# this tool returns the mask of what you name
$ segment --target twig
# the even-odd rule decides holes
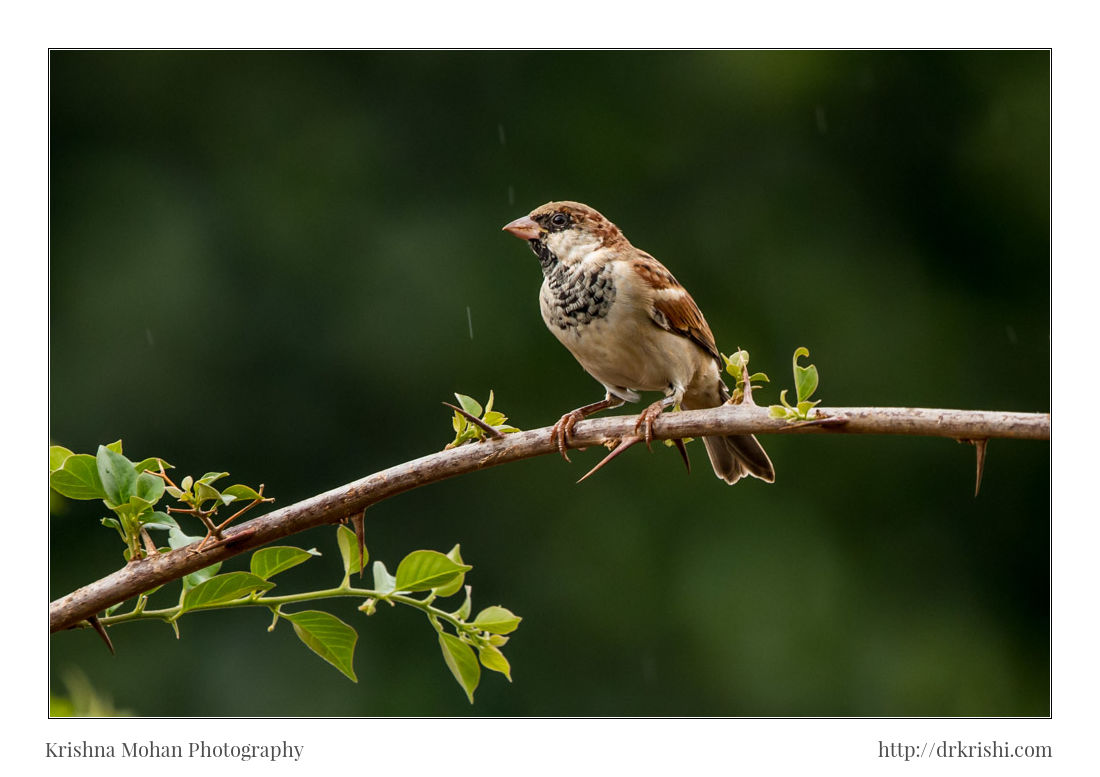
[[[550,426],[451,449],[399,464],[346,485],[257,517],[225,532],[225,539],[196,554],[193,545],[132,562],[118,571],[54,601],[50,606],[50,631],[54,632],[90,618],[103,609],[207,566],[315,526],[333,522],[400,493],[466,473],[535,456],[558,453]],[[811,425],[788,429],[787,421],[770,418],[762,407],[724,405],[717,408],[660,415],[653,425],[654,438],[661,439],[737,434],[765,434],[783,431],[793,434],[887,434],[969,439],[1005,438],[1037,440],[1050,440],[1050,414],[901,408],[820,408],[823,413],[848,419],[842,426]],[[636,415],[623,415],[579,421],[568,441],[571,448],[591,447],[635,435]]]
[[[450,403],[444,402],[442,404],[456,411],[469,421],[483,430],[492,438],[496,439],[500,439],[504,437],[502,433],[481,419],[470,413]]]

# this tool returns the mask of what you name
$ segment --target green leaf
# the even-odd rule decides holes
[[[183,597],[181,614],[200,607],[208,607],[238,599],[257,591],[267,591],[275,585],[254,574],[243,572],[231,572],[212,577],[189,590]]]
[[[396,591],[396,580],[388,571],[382,561],[376,560],[372,566],[374,590],[381,594],[388,594]]]
[[[799,347],[794,353],[792,362],[797,398],[799,402],[809,399],[818,386],[818,374],[816,366],[811,364],[807,367],[802,367],[797,364],[800,356],[809,357],[809,350],[804,347]]]
[[[769,416],[773,418],[783,418],[787,417],[788,409],[781,405],[771,405],[769,408]]]
[[[123,453],[122,440],[120,439],[106,446],[111,451],[120,455]]]
[[[142,472],[137,478],[135,490],[135,495],[151,505],[155,504],[160,500],[164,493],[165,489],[165,483],[163,479],[147,472]]]
[[[749,380],[750,383],[758,381],[761,381],[766,383],[770,382],[769,378],[764,372],[758,372],[750,375]]]
[[[157,457],[151,457],[145,459],[140,462],[135,464],[135,468],[139,473],[147,471],[158,472],[162,466],[165,470],[175,468],[164,460]]]
[[[817,389],[819,381],[818,372],[815,365],[811,365],[806,368],[799,367],[796,379],[796,390],[799,402],[807,401]]]
[[[62,468],[51,473],[49,480],[51,487],[63,496],[72,499],[86,500],[91,499],[106,499],[106,494],[99,476],[96,458],[88,454],[73,454],[65,459]]]
[[[509,682],[513,681],[510,675],[510,664],[499,649],[500,648],[490,645],[479,646],[478,651],[481,664],[487,669],[498,672],[505,675]]]
[[[452,426],[458,436],[463,432],[468,424],[467,419],[459,413],[455,412],[452,419]]]
[[[466,395],[455,393],[454,395],[459,403],[460,407],[467,412],[475,416],[480,417],[482,413],[482,407],[476,400]]]
[[[506,416],[498,411],[487,411],[483,419],[488,425],[495,427],[499,426],[507,420]]]
[[[193,483],[193,479],[190,475],[186,475],[183,479],[180,484],[181,489],[185,492],[189,492],[191,490]]]
[[[456,680],[466,693],[471,705],[474,700],[474,693],[480,681],[480,665],[471,647],[453,635],[440,632],[439,641],[444,660]]]
[[[498,634],[508,634],[517,629],[522,618],[515,615],[506,608],[499,606],[493,606],[483,609],[471,624],[483,631]]]
[[[320,657],[335,667],[352,681],[357,682],[353,666],[354,650],[358,636],[354,628],[327,612],[312,610],[289,614],[282,614],[293,626],[295,632],[302,642]]]
[[[115,529],[125,541],[126,540],[126,536],[120,522],[117,518],[106,517],[101,519],[101,524]]]
[[[198,483],[203,483],[208,485],[224,477],[228,476],[229,472],[208,472],[198,479]]]
[[[222,502],[221,494],[218,490],[206,483],[200,480],[194,484],[194,492],[196,500],[196,505],[200,507],[205,503],[209,501],[215,501]]]
[[[783,389],[780,393],[780,401],[783,407],[788,408],[792,407],[788,402],[786,398],[787,389]]]
[[[259,550],[253,553],[250,560],[250,569],[252,574],[259,578],[266,580],[279,573],[304,562],[315,556],[322,555],[315,549],[306,550],[291,546],[276,546]]]
[[[51,473],[61,468],[68,457],[74,455],[72,451],[62,446],[56,445],[49,447],[49,468]]]
[[[363,557],[361,561],[358,539],[355,532],[342,525],[337,527],[337,540],[341,556],[343,560],[346,581],[354,573],[358,573],[367,565],[369,558],[369,552],[364,545],[363,552]]]
[[[447,597],[453,595],[459,591],[462,587],[464,580],[465,572],[458,575],[449,583],[435,588],[436,594],[441,597]],[[451,551],[446,554],[448,558],[460,565],[464,563],[461,556],[460,549],[460,545],[456,544]]]
[[[135,496],[138,475],[132,463],[126,458],[109,447],[100,445],[98,449],[96,458],[97,470],[108,502],[114,506],[119,506],[127,503],[131,496]]]
[[[494,402],[494,393],[492,389],[490,389],[490,393],[486,404],[484,408],[484,412],[487,416],[492,410]]]
[[[472,567],[454,562],[445,555],[436,551],[418,550],[410,553],[400,563],[396,572],[396,586],[398,590],[416,592],[444,586],[458,576]]]
[[[459,609],[452,613],[454,617],[464,622],[469,616],[471,612],[472,602],[472,586],[466,584],[465,589],[466,596],[463,603]]]
[[[262,499],[261,495],[255,490],[248,486],[240,484],[236,484],[221,491],[222,496],[231,496],[239,500],[254,501],[252,500]]]
[[[142,525],[148,528],[167,530],[179,529],[178,523],[168,514],[160,511],[149,513],[147,517],[143,517]]]
[[[808,419],[810,410],[820,403],[820,399],[816,401],[802,401],[797,404],[797,412],[799,416],[804,419]]]

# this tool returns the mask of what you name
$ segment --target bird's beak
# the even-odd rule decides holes
[[[530,240],[538,238],[540,233],[540,228],[538,224],[528,216],[524,216],[511,222],[503,227],[501,231],[506,231],[521,239]]]

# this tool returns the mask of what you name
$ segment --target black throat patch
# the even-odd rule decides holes
[[[542,264],[550,299],[548,325],[563,330],[587,325],[593,321],[607,316],[616,294],[616,289],[612,277],[610,264],[604,264],[601,268],[588,269],[580,265],[569,268],[560,263],[555,255],[543,246],[541,251],[536,250]]]

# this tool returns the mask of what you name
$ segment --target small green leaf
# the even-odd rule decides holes
[[[208,485],[218,480],[228,476],[229,472],[208,472],[198,479],[198,483],[203,483]]]
[[[459,609],[452,613],[453,616],[459,620],[464,621],[468,618],[471,612],[472,602],[472,586],[466,584],[465,589],[466,596],[463,603]]]
[[[467,419],[459,413],[455,412],[452,419],[452,426],[458,436],[463,432],[468,424]]]
[[[221,494],[218,490],[206,483],[200,480],[194,484],[194,492],[197,506],[201,507],[205,503],[209,501],[216,501],[221,502]]]
[[[494,393],[492,389],[490,389],[490,393],[486,404],[484,408],[484,412],[486,416],[491,412],[493,407],[494,401]]]
[[[792,364],[797,398],[799,402],[809,399],[817,388],[818,382],[818,374],[815,364],[804,367],[799,366],[798,361],[800,356],[809,357],[809,350],[804,347],[800,347],[795,350],[792,360]]]
[[[184,596],[182,601],[181,614],[200,607],[208,607],[238,599],[257,591],[267,591],[275,585],[254,574],[243,572],[231,572],[212,577],[189,590]]]
[[[488,425],[495,427],[499,426],[507,420],[506,416],[498,411],[487,411],[483,419]]]
[[[343,560],[346,581],[354,573],[358,573],[367,565],[369,558],[369,552],[364,545],[363,552],[363,557],[360,561],[359,543],[356,533],[342,525],[337,527],[337,540],[341,556]]]
[[[787,389],[783,389],[780,393],[780,401],[783,407],[791,409],[792,407],[788,402],[786,398]]]
[[[441,632],[439,636],[440,647],[446,664],[459,684],[465,692],[472,705],[474,700],[474,693],[480,681],[480,664],[471,647],[453,635]]]
[[[802,401],[797,404],[797,413],[800,418],[808,419],[810,411],[818,404],[820,403],[820,399],[816,401]]]
[[[135,490],[135,495],[150,504],[155,504],[160,500],[164,493],[165,489],[165,483],[163,479],[147,472],[142,472],[137,478]]]
[[[130,461],[110,447],[101,445],[98,449],[96,458],[97,470],[108,502],[115,506],[126,504],[136,493],[138,474],[133,465]]]
[[[419,591],[426,591],[436,587],[444,586],[458,576],[472,567],[454,562],[445,555],[436,551],[419,550],[409,553],[400,563],[396,572],[396,586],[398,590],[414,592]]]
[[[191,490],[193,483],[193,479],[190,475],[186,475],[183,479],[180,484],[181,489],[185,492],[189,492]]]
[[[807,401],[817,389],[819,380],[816,365],[811,365],[805,368],[799,367],[796,379],[796,390],[799,402]]]
[[[159,472],[162,466],[165,470],[175,468],[164,460],[157,457],[150,457],[134,465],[136,470],[140,473],[146,471]]]
[[[372,566],[374,590],[381,594],[390,594],[396,590],[396,579],[390,575],[382,561],[376,560]]]
[[[769,416],[773,418],[783,418],[787,417],[788,409],[781,405],[771,405],[769,408]]]
[[[111,451],[120,455],[123,453],[122,440],[120,439],[114,442],[109,444],[106,447]]]
[[[449,583],[435,588],[435,593],[441,597],[448,597],[458,592],[462,587],[464,580],[465,572],[458,575]],[[460,551],[460,545],[456,544],[451,551],[446,554],[448,558],[460,565],[464,564]]]
[[[106,494],[99,476],[96,458],[88,454],[73,454],[65,459],[62,468],[51,473],[49,480],[51,487],[63,496],[72,499],[86,500],[91,499],[106,499]]]
[[[749,378],[750,383],[758,381],[769,383],[770,381],[768,377],[765,373],[761,372],[753,373]]]
[[[126,537],[125,533],[118,519],[109,517],[101,518],[101,524],[115,529],[125,541]]]
[[[481,611],[474,620],[472,625],[483,631],[498,634],[507,634],[517,629],[522,618],[515,615],[506,608],[499,606],[491,606]]]
[[[224,496],[230,496],[236,499],[251,501],[264,498],[257,491],[248,486],[241,484],[236,484],[222,490],[221,493]]]
[[[56,445],[49,447],[49,468],[51,473],[61,468],[68,457],[74,455],[72,451],[62,446]]]
[[[252,574],[259,578],[266,580],[278,573],[303,563],[313,557],[321,555],[316,549],[306,550],[291,546],[275,546],[261,549],[253,553],[250,560],[250,569]]]
[[[179,530],[178,523],[168,513],[159,512],[152,512],[143,517],[142,524],[145,528],[168,530],[174,529]]]
[[[454,395],[459,403],[460,407],[467,412],[474,416],[480,417],[482,414],[482,407],[476,400],[466,395],[455,393]]]
[[[479,657],[482,665],[487,669],[498,672],[505,675],[509,682],[513,681],[510,675],[510,664],[499,649],[493,645],[478,646]]]
[[[329,663],[354,682],[358,682],[353,668],[354,650],[358,636],[354,628],[327,612],[312,610],[288,614],[284,613],[281,616],[290,621],[299,639],[316,654]]]

